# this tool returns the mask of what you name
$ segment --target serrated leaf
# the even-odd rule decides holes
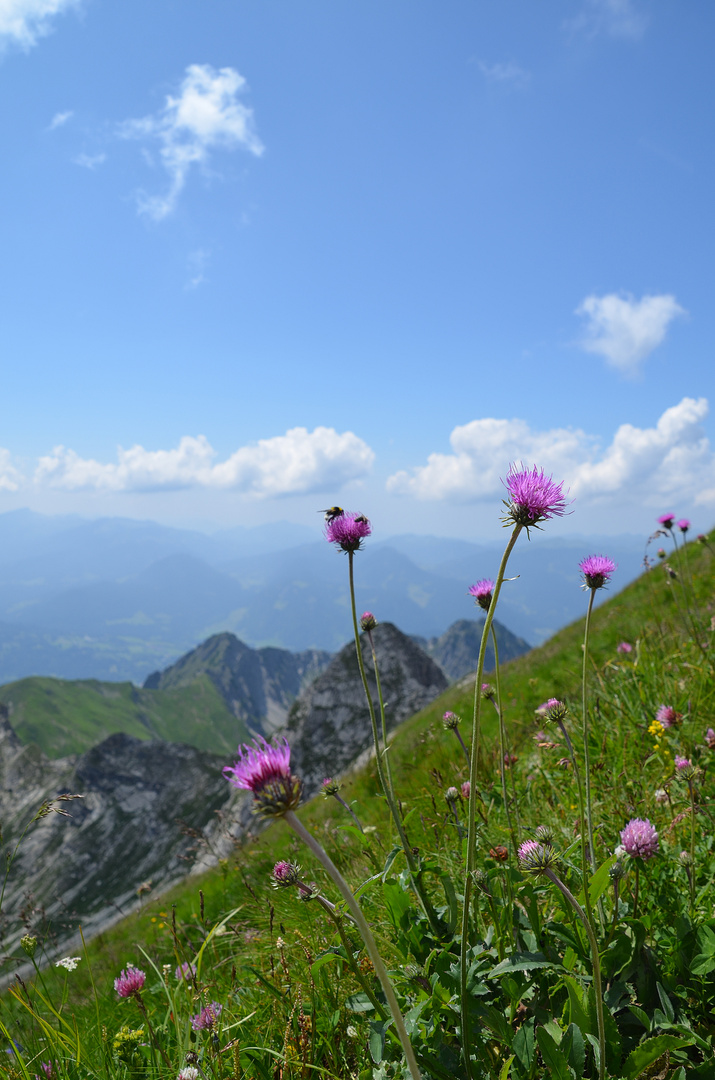
[[[689,1044],[689,1040],[668,1034],[645,1040],[633,1051],[628,1056],[623,1067],[623,1074],[624,1080],[635,1080],[646,1068],[660,1057],[668,1050],[678,1049]]]
[[[512,954],[487,973],[487,977],[490,978],[517,971],[528,971],[539,968],[549,968],[554,969],[560,967],[547,959],[543,953],[534,953],[524,952]]]
[[[571,1080],[571,1076],[566,1058],[563,1053],[545,1027],[541,1026],[536,1031],[536,1039],[549,1075],[556,1080]]]

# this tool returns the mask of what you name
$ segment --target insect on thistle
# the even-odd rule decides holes
[[[324,513],[326,525],[332,523],[335,519],[344,515],[344,508],[337,506],[333,506],[317,512]]]

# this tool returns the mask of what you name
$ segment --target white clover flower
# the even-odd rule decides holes
[[[186,1066],[179,1071],[177,1080],[196,1080],[199,1076],[199,1072],[197,1068],[193,1066]]]
[[[69,972],[74,971],[81,959],[81,957],[66,957],[55,962],[55,966],[64,968]]]

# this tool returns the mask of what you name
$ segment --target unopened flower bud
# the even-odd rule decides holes
[[[340,788],[340,784],[333,778],[328,777],[323,780],[321,787],[322,793],[325,797],[336,795]]]
[[[443,714],[442,723],[446,730],[455,730],[461,721],[461,717],[453,712],[448,711]]]
[[[367,632],[373,630],[377,625],[377,620],[371,612],[367,611],[361,616],[360,623],[360,627],[362,631]]]
[[[685,850],[681,850],[679,854],[679,861],[682,866],[687,867],[691,865],[691,858],[689,852]]]
[[[445,799],[449,804],[453,804],[457,802],[460,798],[460,793],[456,787],[451,786],[446,790],[445,795]]]
[[[31,960],[34,957],[36,949],[37,943],[36,937],[29,935],[25,935],[20,939],[20,944],[23,950]]]

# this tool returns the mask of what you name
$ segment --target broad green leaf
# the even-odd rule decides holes
[[[707,953],[702,953],[695,956],[690,965],[690,970],[691,974],[704,976],[715,970],[715,955]]]
[[[654,1038],[648,1039],[639,1045],[627,1058],[623,1068],[623,1074],[624,1080],[635,1080],[646,1068],[660,1057],[668,1050],[672,1050],[688,1045],[690,1040],[670,1035],[661,1035]]]
[[[512,954],[487,973],[487,977],[491,978],[517,971],[528,971],[539,968],[549,968],[554,969],[560,967],[547,959],[543,953],[533,953],[525,952]]]
[[[571,1076],[566,1058],[563,1053],[545,1027],[541,1026],[537,1029],[536,1036],[539,1048],[550,1077],[556,1080],[571,1080]]]
[[[585,1045],[584,1038],[580,1029],[576,1024],[571,1023],[565,1035],[562,1040],[561,1047],[564,1054],[567,1058],[577,1077],[582,1077],[585,1063]]]
[[[385,1040],[386,1030],[392,1022],[391,1018],[384,1020],[371,1021],[370,1026],[369,1047],[371,1056],[376,1065],[380,1064],[384,1056]]]
[[[512,1047],[519,1062],[523,1069],[528,1073],[534,1060],[535,1052],[535,1018],[532,1017],[526,1020],[517,1031],[512,1043]]]
[[[564,976],[564,982],[567,988],[569,997],[570,1015],[570,1022],[578,1027],[583,1034],[592,1033],[591,1024],[589,1017],[587,1004],[584,1000],[585,996],[575,979],[570,976]]]
[[[373,1004],[364,992],[358,992],[348,997],[345,1003],[347,1008],[354,1012],[359,1013],[368,1012],[374,1009]]]

